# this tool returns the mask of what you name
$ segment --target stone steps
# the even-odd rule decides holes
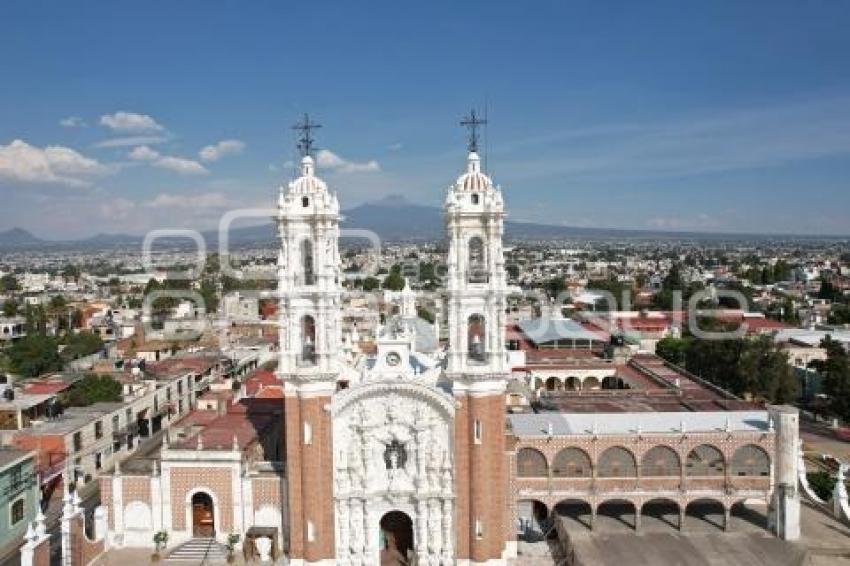
[[[226,563],[227,555],[227,548],[223,545],[212,538],[194,538],[171,551],[165,560],[167,562],[183,562],[190,561],[196,564],[215,564]]]

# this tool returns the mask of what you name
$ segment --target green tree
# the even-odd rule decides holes
[[[371,291],[380,288],[380,282],[376,277],[369,276],[364,279],[362,284],[364,291]]]
[[[66,360],[71,360],[86,356],[98,352],[103,348],[103,344],[102,340],[98,334],[87,331],[83,331],[76,334],[70,334],[66,340],[66,344],[61,353],[61,357]]]
[[[383,289],[386,289],[394,291],[401,291],[405,286],[405,280],[401,273],[400,266],[397,265],[392,268],[390,272],[384,280],[382,285]]]
[[[16,291],[20,290],[17,280],[14,274],[9,273],[4,275],[0,279],[0,290],[7,292]]]
[[[63,277],[77,279],[81,273],[80,268],[74,265],[68,264],[62,269],[61,274]]]
[[[543,288],[549,296],[555,298],[566,289],[566,283],[564,277],[558,276],[552,278],[548,280],[543,284]]]
[[[417,309],[417,316],[428,322],[433,324],[435,319],[434,314],[428,310],[421,306],[417,306],[416,311]]]
[[[747,341],[739,363],[739,373],[743,381],[743,386],[746,391],[756,396],[774,403],[791,403],[797,399],[799,387],[798,382],[788,361],[788,353],[778,349],[772,338],[767,336],[761,336]]]
[[[87,406],[99,402],[117,402],[122,400],[122,385],[110,376],[106,375],[101,375],[87,374],[80,380],[75,382],[61,397],[61,402],[66,406],[76,406],[76,407]]]
[[[688,349],[690,348],[690,339],[676,338],[668,336],[658,341],[656,345],[656,354],[669,362],[679,366],[684,367],[686,363]]]
[[[34,377],[46,373],[60,370],[62,366],[62,360],[58,353],[58,345],[56,339],[40,334],[31,334],[11,344],[7,351],[9,366],[12,371],[26,377]]]
[[[820,345],[826,352],[826,359],[811,361],[810,366],[820,373],[823,379],[823,390],[829,397],[829,408],[833,414],[846,420],[850,420],[850,357],[840,342],[833,340],[830,336],[826,336]]]
[[[20,305],[15,299],[10,299],[3,303],[3,316],[10,317],[16,316],[18,313]]]

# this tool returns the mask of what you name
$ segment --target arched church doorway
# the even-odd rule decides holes
[[[405,513],[398,511],[391,511],[383,516],[380,521],[381,546],[381,566],[406,566],[410,564],[413,556],[413,524],[411,518]]]
[[[198,537],[211,537],[215,536],[214,506],[211,496],[205,492],[198,492],[192,495],[191,505],[192,505],[193,536]]]

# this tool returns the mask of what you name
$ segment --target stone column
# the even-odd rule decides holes
[[[778,537],[784,540],[798,540],[800,536],[800,508],[799,493],[797,488],[798,478],[797,466],[798,462],[797,450],[799,434],[799,420],[798,409],[788,406],[770,406],[769,415],[775,431],[774,484],[772,503],[776,533]]]

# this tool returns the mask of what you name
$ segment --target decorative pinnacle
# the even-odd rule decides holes
[[[469,135],[468,150],[471,152],[477,152],[479,138],[479,134],[478,130],[479,126],[487,124],[487,120],[479,117],[474,109],[471,109],[469,116],[463,118],[459,124],[469,129]]]
[[[315,122],[311,122],[308,114],[304,113],[303,121],[292,126],[293,130],[300,132],[300,136],[298,139],[297,147],[302,157],[311,156],[313,149],[314,139],[312,135],[312,131],[322,127],[321,125]]]

